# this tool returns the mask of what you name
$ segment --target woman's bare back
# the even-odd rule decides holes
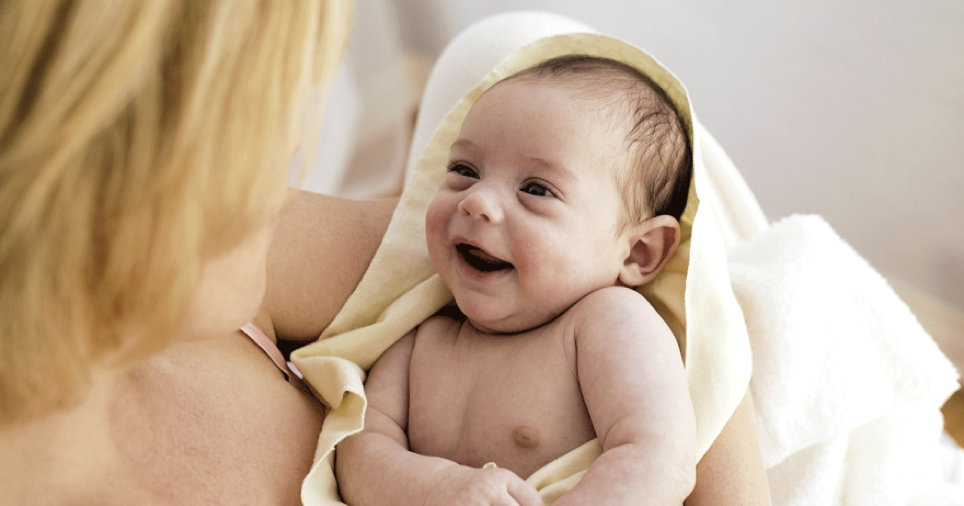
[[[255,345],[239,332],[225,338],[178,343],[112,383],[98,384],[83,405],[74,410],[2,429],[0,436],[0,452],[3,456],[0,496],[20,502],[70,504],[74,503],[273,504],[298,504],[301,482],[310,467],[323,417],[321,405],[285,381],[278,370]]]

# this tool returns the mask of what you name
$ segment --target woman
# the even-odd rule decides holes
[[[301,135],[306,99],[329,81],[349,30],[348,3],[225,1],[179,2],[17,1],[0,4],[0,496],[13,503],[297,503],[300,483],[311,462],[323,409],[308,395],[288,384],[264,354],[236,329],[255,318],[264,328],[272,328],[267,311],[259,311],[265,284],[265,255],[284,199],[288,160]],[[312,255],[329,286],[315,300],[309,322],[323,327],[360,276],[387,222],[391,204],[360,206],[319,200],[310,210],[329,218]],[[277,320],[297,332],[301,315],[286,312]]]
[[[0,142],[0,456],[0,497],[12,503],[298,503],[300,483],[310,465],[324,411],[314,399],[292,385],[239,328],[252,321],[271,338],[310,339],[329,323],[363,273],[388,222],[393,202],[358,203],[301,194],[284,199],[287,161],[298,144],[308,97],[329,82],[349,27],[346,2],[207,0],[166,2],[16,0],[0,3]],[[702,479],[707,491],[735,481]],[[265,270],[271,282],[265,298]]]

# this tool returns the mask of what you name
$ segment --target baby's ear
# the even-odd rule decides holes
[[[626,238],[630,241],[629,252],[620,271],[619,279],[622,284],[632,287],[644,285],[656,277],[677,249],[680,237],[680,227],[678,221],[669,215],[660,215],[649,219],[630,228],[627,232]]]

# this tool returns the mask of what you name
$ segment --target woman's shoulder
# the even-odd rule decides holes
[[[397,199],[365,200],[346,200],[303,191],[291,190],[288,201],[282,211],[267,258],[267,284],[262,308],[270,317],[270,322],[279,339],[305,342],[315,339],[329,324],[358,284],[372,259],[387,228]]]
[[[299,501],[301,481],[309,470],[323,419],[323,408],[315,399],[289,384],[257,346],[237,331],[228,337],[176,344],[171,350],[151,359],[136,373],[117,403],[128,420],[118,417],[118,433],[128,433],[141,447],[130,447],[123,458],[142,473],[144,481],[161,490],[194,490],[191,501],[210,493],[211,501],[244,502],[277,501],[279,497],[295,503]],[[150,399],[149,405],[138,404],[138,399]]]
[[[316,401],[287,383],[275,367],[254,344],[239,334],[235,336],[198,341],[179,342],[128,373],[121,374],[107,384],[96,385],[82,404],[73,410],[34,421],[19,446],[25,459],[1,459],[17,463],[21,471],[5,470],[2,488],[31,485],[23,502],[35,502],[39,490],[51,495],[49,503],[85,503],[91,497],[99,503],[255,503],[298,502],[302,477],[309,471],[324,411]],[[31,462],[42,464],[43,473],[30,467]],[[23,480],[8,479],[23,473]],[[12,490],[5,498],[17,497]],[[5,445],[0,431],[0,447]]]

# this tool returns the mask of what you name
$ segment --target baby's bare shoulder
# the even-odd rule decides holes
[[[416,339],[423,342],[435,340],[447,336],[453,336],[457,334],[463,322],[457,319],[444,315],[435,315],[430,317],[421,323],[416,330]]]
[[[660,335],[673,336],[665,322],[646,298],[638,292],[627,287],[615,286],[597,290],[587,295],[570,309],[573,329],[577,338],[589,336],[606,336],[615,331],[623,332],[627,331],[653,333]]]
[[[413,352],[413,358],[421,361],[438,359],[450,351],[463,322],[447,316],[435,315],[422,322],[414,332]]]
[[[601,314],[611,316],[620,310],[639,311],[655,311],[647,299],[640,293],[630,288],[621,286],[612,286],[599,289],[588,294],[576,303],[570,310],[586,315]]]

